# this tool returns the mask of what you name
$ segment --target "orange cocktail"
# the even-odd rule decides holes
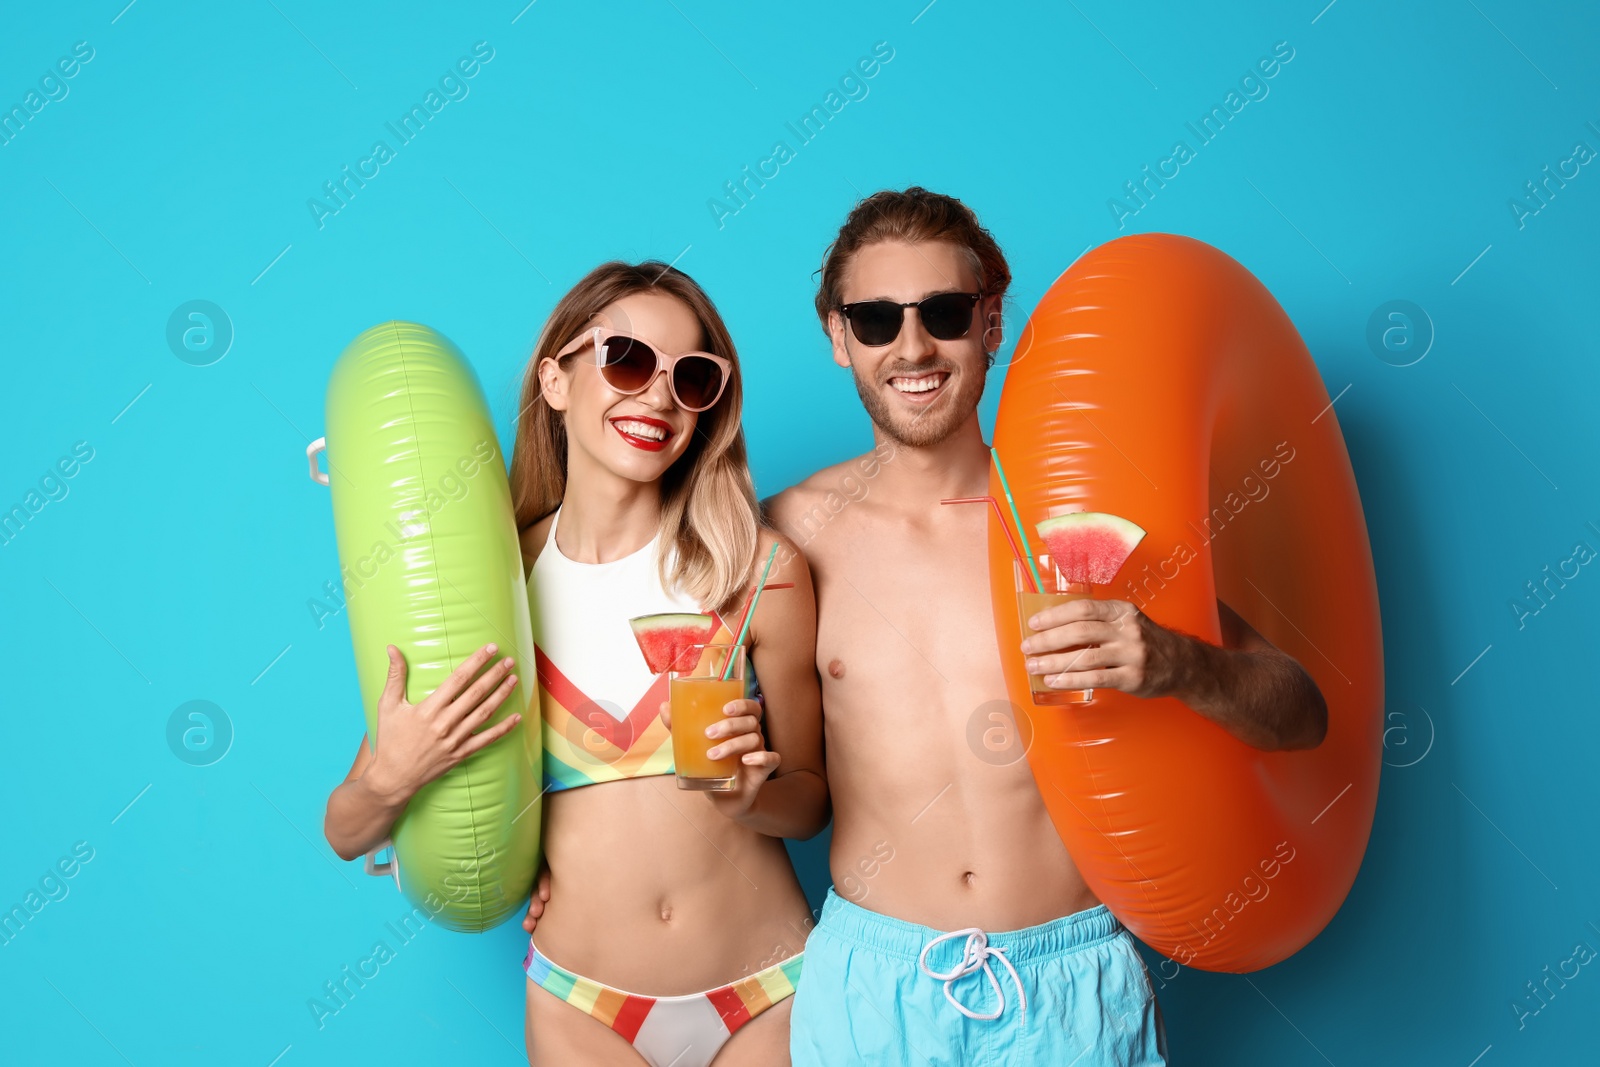
[[[693,645],[694,668],[671,671],[669,692],[673,759],[679,788],[709,791],[730,791],[736,787],[739,759],[736,755],[713,760],[705,752],[728,739],[707,737],[705,731],[708,726],[727,719],[723,709],[728,702],[745,698],[745,646],[730,644]]]
[[[1036,593],[1020,562],[1015,565],[1016,584],[1019,608],[1020,631],[1024,639],[1036,633],[1029,625],[1028,620],[1043,609],[1078,599],[1093,599],[1093,587],[1087,584],[1066,582],[1048,554],[1040,554],[1036,560],[1045,591]],[[1029,682],[1033,703],[1039,705],[1083,704],[1094,700],[1093,688],[1071,690],[1052,688],[1045,683],[1045,675],[1029,674]]]

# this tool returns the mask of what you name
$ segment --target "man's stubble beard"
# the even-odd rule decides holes
[[[876,384],[865,384],[853,364],[852,378],[859,397],[873,424],[886,436],[901,446],[915,448],[934,446],[949,438],[974,414],[986,386],[986,373],[973,376],[952,374],[944,389],[950,389],[950,383],[959,382],[962,392],[944,395],[932,406],[908,418],[897,420]]]

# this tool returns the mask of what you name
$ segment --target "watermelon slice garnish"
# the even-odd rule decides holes
[[[1047,545],[1053,562],[1066,581],[1102,585],[1111,584],[1118,571],[1147,532],[1135,523],[1114,514],[1094,512],[1076,512],[1052,517],[1036,525],[1036,529]]]
[[[683,613],[659,613],[631,618],[629,622],[650,671],[661,674],[674,670],[689,670],[695,666],[694,646],[709,643],[715,631],[715,623],[711,615]]]

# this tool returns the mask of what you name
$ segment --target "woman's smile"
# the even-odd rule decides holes
[[[624,441],[633,447],[646,451],[655,452],[663,450],[675,432],[669,424],[659,419],[638,415],[614,416],[607,421]]]

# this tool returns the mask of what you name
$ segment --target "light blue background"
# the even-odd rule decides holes
[[[4,389],[0,506],[9,510],[80,440],[95,454],[0,552],[5,677],[0,906],[15,904],[79,840],[95,857],[0,953],[3,1058],[12,1062],[179,1064],[519,1062],[525,937],[514,924],[476,938],[427,929],[319,1031],[306,1004],[407,910],[391,886],[336,861],[321,836],[322,807],[362,732],[345,619],[318,628],[307,605],[338,572],[327,492],[306,479],[303,447],[319,434],[329,365],[360,329],[396,316],[434,325],[470,354],[508,442],[517,378],[541,321],[565,287],[605,257],[675,259],[719,300],[747,362],[752,463],[763,494],[868,446],[868,424],[809,310],[822,249],[858,195],[919,182],[971,202],[1008,251],[1017,277],[1012,328],[1080,251],[1129,231],[1179,232],[1219,245],[1267,283],[1304,334],[1329,386],[1362,490],[1382,595],[1391,730],[1373,840],[1349,902],[1320,939],[1288,962],[1248,978],[1181,971],[1158,989],[1180,1064],[1511,1064],[1595,1058],[1600,966],[1590,964],[1520,1029],[1511,1003],[1582,943],[1600,950],[1594,649],[1600,576],[1588,565],[1520,628],[1509,603],[1583,541],[1600,550],[1593,412],[1600,165],[1589,163],[1520,228],[1507,203],[1581,141],[1600,150],[1599,24],[1590,5],[1476,0],[1430,3],[982,4],[964,0],[778,5],[672,2],[390,5],[251,0],[228,5],[111,2],[10,11],[0,38],[0,102],[9,110],[79,40],[95,55],[0,151]],[[479,40],[494,59],[321,230],[305,203],[369,146]],[[895,54],[813,142],[719,229],[707,201],[754,164],[880,40]],[[194,298],[220,304],[237,334],[225,359],[204,368],[178,360],[164,338],[172,310]],[[1368,348],[1368,316],[1395,298],[1420,304],[1437,334],[1424,360],[1397,368]],[[187,766],[167,746],[168,716],[192,698],[222,706],[236,735],[219,763]],[[1186,131],[1282,40],[1295,55],[1210,145]],[[1182,137],[1197,156],[1119,231],[1106,202]],[[814,904],[826,883],[825,836],[796,849]]]

